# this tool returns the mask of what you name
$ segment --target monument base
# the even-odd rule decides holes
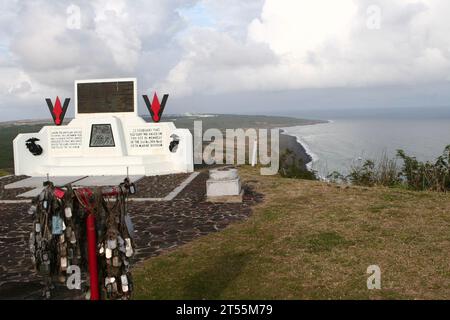
[[[139,117],[124,117],[113,116],[109,117],[93,117],[72,120],[67,126],[44,126],[39,133],[19,134],[14,141],[15,174],[31,176],[62,176],[115,175],[142,175],[149,176],[193,172],[193,142],[192,135],[188,129],[177,129],[173,123],[148,123]],[[42,153],[38,155],[31,153],[26,144],[32,139],[42,149]]]
[[[241,192],[239,195],[221,196],[215,196],[207,197],[206,201],[208,202],[215,203],[241,203],[243,202],[244,190],[241,190]]]
[[[241,182],[240,177],[236,179],[226,180],[216,180],[210,179],[206,181],[207,189],[207,197],[232,196],[239,195],[241,191]]]
[[[149,176],[193,172],[193,137],[188,129],[177,129],[172,122],[160,122],[148,123],[138,115],[137,90],[137,81],[134,77],[122,79],[100,79],[75,81],[75,117],[67,126],[45,126],[37,133],[19,134],[13,141],[15,174],[35,177],[56,176],[93,176],[142,175]],[[58,97],[54,107],[46,99],[56,125],[61,123],[70,100],[67,98],[62,112]],[[156,122],[153,112],[157,113],[157,121],[160,121],[168,95],[164,96],[163,103],[160,105],[156,93],[149,111]]]
[[[224,168],[222,169],[216,169],[210,170],[210,178],[206,181],[207,197],[207,201],[212,202],[242,202],[243,196],[243,191],[241,188],[241,180],[238,174],[237,169]]]

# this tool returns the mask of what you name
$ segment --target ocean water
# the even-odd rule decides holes
[[[410,112],[394,110],[360,111],[354,113],[348,111],[332,114],[322,114],[321,119],[331,119],[330,123],[307,126],[291,127],[282,129],[288,134],[295,136],[313,158],[313,162],[308,166],[315,170],[323,177],[335,170],[347,175],[352,164],[356,164],[366,159],[379,159],[384,152],[391,157],[395,157],[397,149],[402,149],[408,154],[424,161],[436,159],[450,143],[450,108],[424,108],[420,110],[415,109]]]

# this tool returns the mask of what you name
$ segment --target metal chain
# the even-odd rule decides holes
[[[134,244],[131,236],[129,218],[126,209],[127,198],[130,191],[135,192],[135,187],[126,179],[120,186],[104,192],[100,188],[93,192],[89,188],[73,189],[71,185],[57,187],[48,182],[40,195],[35,198],[29,211],[33,219],[33,229],[30,235],[30,246],[31,258],[36,270],[43,275],[45,284],[44,293],[45,298],[50,298],[55,279],[64,284],[70,274],[67,273],[69,266],[78,266],[82,271],[87,272],[87,254],[85,226],[87,214],[92,211],[96,218],[98,267],[99,273],[99,285],[104,299],[130,299],[133,287],[130,269],[130,259],[134,252]],[[113,206],[109,204],[113,198]]]

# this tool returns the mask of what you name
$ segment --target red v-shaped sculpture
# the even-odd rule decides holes
[[[153,121],[156,122],[160,122],[162,114],[165,108],[166,103],[168,99],[169,95],[167,94],[164,95],[161,104],[159,101],[157,94],[155,93],[153,97],[153,100],[150,104],[150,101],[147,95],[143,95],[144,100],[147,107],[151,115]]]
[[[66,98],[63,106],[61,106],[61,103],[59,97],[57,97],[54,106],[53,104],[51,100],[52,99],[47,98],[46,101],[50,112],[53,118],[54,123],[59,126],[60,125],[61,125],[63,121],[70,102],[70,98]]]

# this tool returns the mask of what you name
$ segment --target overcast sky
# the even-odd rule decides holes
[[[58,95],[62,98],[73,96],[73,81],[79,79],[121,77],[138,77],[138,95],[154,92],[170,93],[167,113],[198,112],[264,114],[302,114],[303,109],[450,106],[450,0],[163,0],[61,0],[57,1],[35,0],[0,0],[0,104],[1,120],[49,117],[44,98]],[[141,111],[145,113],[143,101],[139,101]],[[73,100],[70,106],[69,117],[73,112]]]

